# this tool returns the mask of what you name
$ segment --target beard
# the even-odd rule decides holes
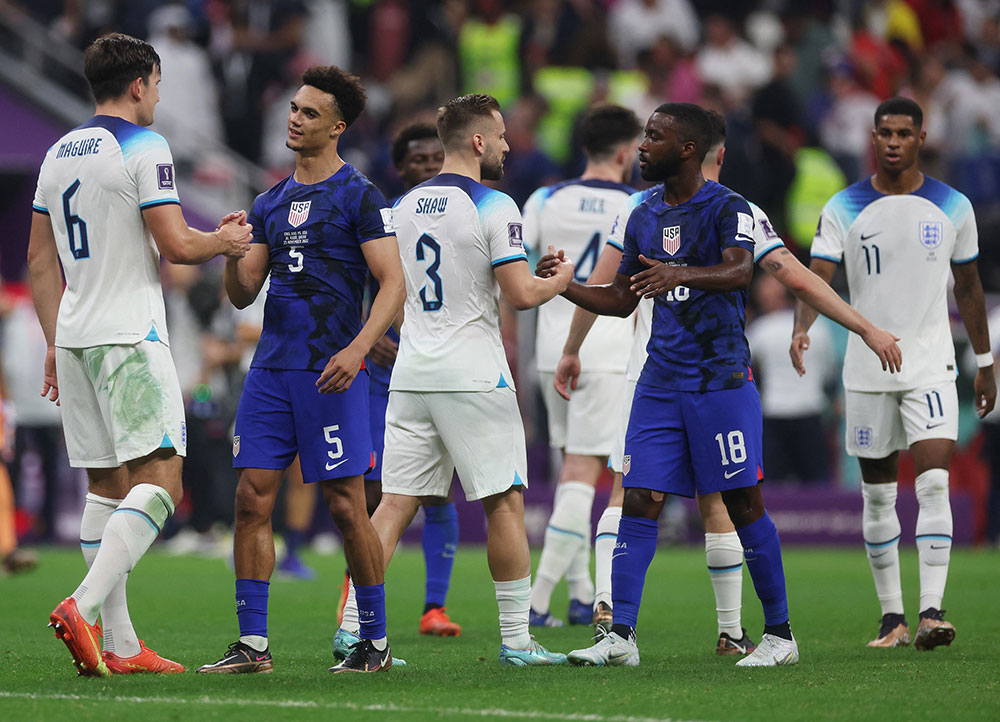
[[[481,176],[483,180],[497,181],[503,179],[503,168],[504,158],[501,153],[494,157],[484,157],[481,166]]]

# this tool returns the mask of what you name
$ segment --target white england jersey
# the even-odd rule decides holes
[[[636,312],[636,325],[626,371],[626,378],[629,382],[638,380],[647,356],[646,348],[650,339],[654,299],[640,299]],[[758,263],[771,251],[784,247],[784,243],[774,230],[767,216],[759,206],[748,201],[754,217],[754,264]],[[615,229],[608,243],[623,250],[623,238],[625,223],[616,222]],[[629,213],[648,196],[642,195],[650,191],[644,191],[631,195],[622,216],[627,219]]]
[[[869,352],[858,335],[849,336],[843,374],[845,388],[852,391],[876,392],[908,390],[956,379],[956,369],[946,293],[952,264],[968,263],[978,258],[978,236],[972,204],[963,194],[928,176],[920,188],[911,194],[884,195],[876,191],[868,178],[834,195],[823,209],[811,252],[812,256],[837,263],[844,262],[852,305],[875,325],[897,334],[904,361],[901,373],[885,374],[877,357]]]
[[[626,185],[607,181],[575,179],[535,190],[524,206],[524,242],[527,251],[537,250],[543,256],[548,245],[563,250],[575,265],[575,281],[586,283],[623,204],[634,189]],[[599,315],[579,351],[582,366],[586,371],[622,373],[625,369],[634,320]],[[539,372],[554,372],[560,359],[576,307],[573,303],[560,296],[539,307],[536,340],[536,361]]]
[[[168,341],[159,271],[160,255],[142,216],[143,209],[178,202],[173,165],[168,144],[161,135],[117,117],[97,116],[67,134],[48,150],[40,171],[32,209],[49,215],[66,283],[59,309],[55,343],[62,347],[77,348],[111,344],[133,344],[146,338]]]
[[[443,173],[409,191],[395,203],[393,217],[407,289],[399,349],[390,382],[390,391],[484,391],[513,384],[501,338],[499,301],[500,289],[493,269],[509,262],[527,262],[523,246],[521,217],[515,202],[510,197],[463,176]]]

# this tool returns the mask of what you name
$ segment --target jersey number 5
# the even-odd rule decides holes
[[[425,261],[425,248],[433,253],[433,259],[427,267],[425,272],[429,280],[433,285],[433,298],[428,298],[428,285],[426,282],[419,292],[424,311],[436,311],[440,309],[443,303],[443,293],[442,280],[438,273],[440,265],[440,258],[441,248],[438,242],[428,234],[423,234],[418,240],[416,246],[416,260]]]
[[[89,258],[89,249],[86,223],[78,216],[73,213],[70,207],[70,201],[82,185],[78,178],[62,195],[62,202],[64,217],[66,223],[69,246],[72,255],[76,260]]]

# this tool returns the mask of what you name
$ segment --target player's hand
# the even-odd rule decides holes
[[[564,253],[561,249],[558,254],[554,251],[554,247],[550,245],[548,248],[548,254],[541,257],[536,265],[535,275],[544,279],[552,277],[556,275],[556,269],[560,263],[564,260]]]
[[[349,346],[330,358],[323,372],[316,382],[320,394],[342,393],[348,389],[359,372],[365,355],[362,354]]]
[[[803,359],[804,353],[810,346],[810,340],[807,332],[801,331],[793,334],[792,340],[789,352],[793,366],[800,377],[806,373]]]
[[[228,214],[220,221],[215,230],[219,231],[224,224],[231,222],[235,222],[239,224],[245,224],[247,216],[247,213],[244,209],[239,211],[235,211]]]
[[[572,261],[565,257],[564,251],[561,250],[554,254],[559,261],[554,270],[554,276],[557,280],[557,284],[562,294],[574,279],[575,267]],[[549,249],[550,254],[555,250],[550,244]]]
[[[252,225],[245,222],[245,217],[242,223],[232,220],[222,225],[216,232],[224,246],[223,254],[228,258],[239,259],[244,257],[250,248]]]
[[[993,410],[996,402],[997,390],[996,381],[994,373],[994,365],[983,368],[979,368],[974,383],[975,402],[976,412],[979,418],[985,417],[989,412]]]
[[[862,335],[862,339],[879,358],[881,362],[883,371],[888,370],[891,374],[900,371],[902,356],[901,351],[896,343],[900,339],[891,333],[875,326],[870,333]]]
[[[59,393],[55,359],[55,347],[49,346],[46,352],[43,374],[43,386],[40,395],[59,405]]]
[[[394,364],[398,350],[398,344],[388,336],[383,335],[383,337],[377,340],[370,350],[368,354],[373,363],[386,368],[390,367]]]
[[[630,277],[631,284],[630,289],[638,296],[645,298],[651,298],[668,291],[672,290],[680,284],[682,279],[680,267],[667,265],[657,260],[651,260],[640,254],[639,259],[648,269]]]
[[[567,400],[570,400],[570,391],[577,389],[581,368],[581,363],[578,354],[565,354],[564,352],[557,366],[554,376],[554,387],[561,396]]]

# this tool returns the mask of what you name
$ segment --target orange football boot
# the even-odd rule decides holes
[[[185,671],[184,665],[162,657],[144,645],[143,641],[139,639],[140,652],[131,657],[124,658],[107,651],[103,652],[103,658],[109,670],[115,674],[149,673],[158,674],[166,674],[181,673]]]
[[[419,625],[419,633],[425,635],[430,635],[446,637],[451,636],[460,636],[461,632],[461,626],[450,620],[444,607],[440,607],[429,610],[422,615]]]
[[[69,650],[80,675],[108,677],[111,673],[101,654],[100,628],[96,625],[88,624],[79,612],[75,599],[68,597],[59,604],[50,615],[50,626],[54,628],[55,636],[63,641]]]

